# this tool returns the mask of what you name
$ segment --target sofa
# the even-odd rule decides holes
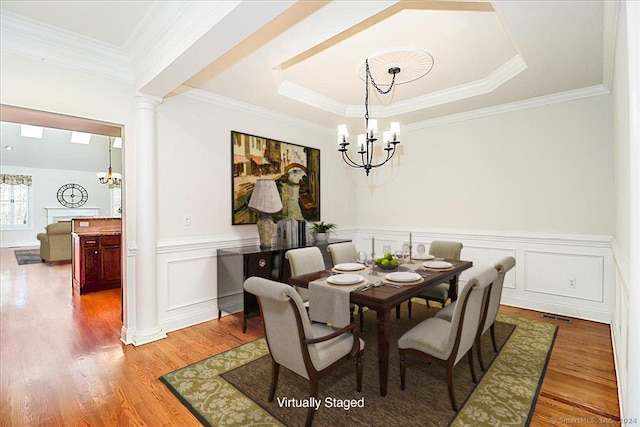
[[[72,223],[69,221],[64,222],[52,223],[45,227],[46,233],[37,233],[37,238],[40,242],[40,256],[42,260],[51,263],[55,261],[66,261],[72,259],[72,237],[71,239]]]

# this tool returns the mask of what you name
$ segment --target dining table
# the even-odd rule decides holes
[[[469,261],[444,260],[451,264],[450,268],[440,270],[423,268],[420,262],[409,262],[400,266],[398,271],[415,272],[421,276],[422,282],[404,285],[390,282],[384,278],[387,271],[382,271],[377,267],[373,267],[363,276],[370,285],[377,285],[364,288],[358,287],[349,293],[350,303],[357,304],[360,308],[365,307],[376,312],[377,320],[377,341],[380,395],[387,396],[389,362],[391,310],[421,293],[442,283],[449,282],[451,298],[453,302],[458,294],[457,290],[460,273],[472,267],[473,263]],[[288,283],[293,286],[308,288],[311,282],[318,283],[326,282],[327,278],[337,273],[331,270],[321,270],[314,272],[290,277]],[[308,303],[313,304],[312,299]]]

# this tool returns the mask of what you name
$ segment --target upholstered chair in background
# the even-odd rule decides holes
[[[72,226],[70,221],[49,224],[45,227],[46,233],[38,233],[36,237],[40,242],[40,256],[42,260],[51,263],[55,261],[66,261],[72,259],[72,237],[71,239]]]
[[[435,364],[443,365],[446,369],[447,383],[451,404],[454,411],[458,410],[453,388],[453,375],[454,367],[465,354],[469,355],[469,363],[473,380],[477,382],[473,365],[473,346],[477,335],[482,313],[484,299],[490,286],[497,278],[498,274],[494,267],[483,268],[462,287],[459,298],[456,303],[451,321],[434,317],[426,319],[401,336],[398,342],[400,361],[401,389],[405,390],[406,364],[406,356],[414,356]]]
[[[265,334],[272,360],[272,379],[268,398],[268,402],[273,402],[277,386],[280,366],[283,366],[310,381],[310,396],[318,398],[318,380],[350,359],[356,358],[356,373],[357,391],[361,391],[362,383],[362,365],[361,356],[364,349],[364,342],[359,338],[358,325],[354,323],[337,330],[324,324],[311,323],[299,294],[289,285],[258,277],[250,277],[244,283],[244,290],[257,296],[263,318]],[[307,413],[306,426],[311,426],[316,409],[311,406]]]
[[[285,255],[285,256],[289,261],[291,273],[292,276],[296,276],[326,269],[322,254],[319,248],[315,246],[288,250]],[[296,287],[297,292],[299,293],[302,299],[308,307],[308,290],[304,288]]]
[[[463,247],[463,244],[459,242],[441,241],[433,241],[430,246],[429,254],[437,258],[442,258],[456,261],[460,260],[461,251]],[[441,303],[443,307],[444,307],[449,297],[449,283],[442,283],[421,293],[414,298],[424,298],[428,307],[429,305],[429,301],[435,301]],[[411,299],[408,302],[408,316],[411,317]]]
[[[352,242],[343,242],[341,243],[337,243],[331,244],[327,247],[332,259],[333,266],[343,263],[357,263],[357,250],[355,244]],[[363,307],[359,307],[359,314],[360,330],[363,331],[364,324],[363,311]],[[351,316],[353,322],[353,314],[355,310],[355,304],[350,305]]]
[[[358,256],[356,247],[353,242],[344,242],[340,243],[336,243],[330,244],[327,248],[331,256],[332,260],[334,266],[341,263],[353,263],[357,262],[357,258]]]

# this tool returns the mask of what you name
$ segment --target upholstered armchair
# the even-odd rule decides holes
[[[489,267],[481,270],[462,287],[459,297],[455,305],[451,321],[434,317],[426,319],[405,333],[398,341],[400,360],[401,389],[405,390],[406,364],[407,356],[419,357],[431,363],[440,365],[445,367],[450,401],[454,411],[458,410],[453,387],[453,375],[454,367],[462,357],[468,354],[470,368],[473,381],[477,382],[473,365],[473,347],[478,331],[487,290],[499,275],[494,267]]]
[[[46,233],[37,233],[37,238],[40,242],[40,256],[42,260],[51,263],[55,261],[63,261],[72,259],[72,255],[71,222],[60,222],[50,224],[45,227]]]
[[[430,246],[429,254],[437,258],[442,258],[456,261],[460,260],[461,251],[463,247],[463,244],[459,242],[439,241],[433,241]],[[416,298],[422,298],[426,300],[427,307],[429,305],[429,301],[435,301],[441,303],[444,308],[444,306],[449,297],[449,283],[442,283],[427,290],[416,296]],[[411,317],[411,300],[408,300],[408,316]]]
[[[340,329],[335,329],[320,323],[311,323],[299,294],[289,285],[258,277],[250,277],[244,283],[244,290],[257,296],[263,318],[265,334],[272,360],[272,379],[268,399],[269,403],[274,400],[281,365],[310,381],[310,396],[318,398],[318,381],[337,367],[351,359],[356,358],[356,372],[357,392],[362,390],[362,365],[361,356],[364,349],[364,342],[359,338],[358,325],[354,322]],[[311,426],[316,409],[311,406],[307,413],[306,426]]]

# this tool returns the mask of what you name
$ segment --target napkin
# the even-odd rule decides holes
[[[336,327],[342,327],[350,324],[350,293],[356,289],[367,283],[367,281],[348,286],[340,285],[333,285],[326,282],[326,279],[311,281],[308,288],[309,292],[309,316],[314,321],[324,323],[329,323]]]

